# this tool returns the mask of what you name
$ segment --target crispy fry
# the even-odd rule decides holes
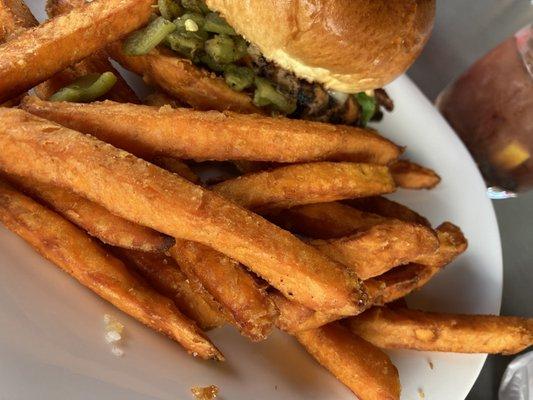
[[[397,186],[408,189],[431,189],[440,183],[441,179],[433,170],[426,168],[407,160],[397,160],[389,166],[392,175]]]
[[[346,322],[351,331],[381,348],[404,348],[417,350],[468,353],[515,354],[533,345],[533,319],[482,315],[465,315],[436,313],[403,309],[391,309],[384,307],[375,307],[354,318],[350,318]]]
[[[188,317],[195,321],[202,329],[206,330],[218,327],[223,325],[228,321],[221,309],[220,305],[216,303],[198,280],[192,279],[184,274],[181,270],[179,265],[171,258],[163,255],[124,249],[116,248],[113,250],[125,261],[128,266],[133,266],[151,285],[168,298],[172,299],[179,309]]]
[[[144,100],[143,104],[155,107],[161,107],[167,105],[172,106],[170,107],[177,108],[184,107],[183,103],[177,99],[174,98],[159,90],[155,90],[155,91],[147,96]]]
[[[175,175],[98,140],[16,109],[0,109],[0,168],[9,173],[24,176],[30,176],[38,180],[66,187],[87,198],[100,204],[117,215],[171,236],[199,242],[211,247],[243,263],[287,296],[313,309],[353,316],[366,306],[367,298],[363,283],[341,266],[290,234],[252,213]]]
[[[416,223],[430,227],[431,225],[427,219],[405,206],[381,196],[377,196],[373,197],[369,197],[346,200],[342,202],[360,210],[377,214],[385,217],[398,219],[403,221]]]
[[[375,304],[382,304],[391,302],[403,297],[426,284],[431,279],[444,267],[466,250],[467,246],[467,241],[459,228],[449,222],[445,222],[438,227],[436,231],[439,242],[439,247],[433,255],[419,258],[416,263],[409,264],[389,271],[382,275],[373,279],[374,283],[381,288],[381,301],[375,301]]]
[[[43,201],[58,213],[93,236],[107,244],[120,247],[151,252],[164,252],[174,245],[174,239],[152,229],[134,223],[113,214],[103,207],[74,193],[70,190],[39,182],[33,179],[10,176],[10,180],[15,182],[17,186],[30,195]]]
[[[178,239],[175,246],[170,250],[171,255],[178,263],[183,271],[189,278],[198,280],[222,307],[230,313],[234,322],[242,334],[254,341],[264,340],[273,328],[275,313],[274,307],[270,300],[247,272],[243,270],[239,263],[220,253],[198,243]]]
[[[199,179],[197,175],[193,172],[189,166],[183,162],[177,159],[170,157],[161,156],[157,156],[152,159],[152,163],[170,172],[177,174],[182,177],[193,183],[198,183]]]
[[[140,156],[150,158],[156,155],[165,155],[183,159],[212,160],[229,160],[244,159],[285,162],[298,162],[322,160],[340,160],[386,164],[398,156],[401,150],[394,144],[370,131],[355,127],[337,126],[315,122],[230,113],[205,112],[188,109],[157,108],[146,106],[120,104],[108,101],[84,104],[45,102],[33,97],[27,97],[22,106],[30,112],[76,130],[96,136],[100,139]]]
[[[386,218],[372,213],[364,212],[339,202],[328,202],[330,203],[309,204],[282,210],[274,210],[266,214],[268,219],[288,230],[315,239],[329,239],[338,238],[350,235],[356,232],[367,230],[387,220]]]
[[[29,28],[38,25],[38,22],[24,2],[21,0],[0,0],[0,43],[6,42],[12,39],[22,33]]]
[[[364,231],[340,238],[323,240],[313,240],[309,243],[331,258],[352,269],[362,279],[368,279],[382,274],[394,267],[432,256],[438,248],[439,243],[433,231],[424,226],[405,222],[391,218]]]
[[[117,79],[117,81],[113,87],[105,96],[105,98],[119,102],[134,103],[139,103],[138,97],[109,61],[107,53],[103,50],[100,50],[74,65],[56,74],[35,88],[36,95],[42,99],[46,100],[60,89],[72,83],[76,78],[93,73],[113,72]],[[47,0],[46,9],[48,16],[52,18],[69,12],[74,8],[83,6],[86,0]]]
[[[249,95],[232,90],[223,79],[194,65],[188,60],[176,56],[176,54],[161,48],[154,49],[146,55],[138,56],[126,56],[122,50],[122,42],[117,42],[107,47],[110,53],[116,61],[126,68],[142,76],[147,83],[156,85],[172,96],[187,103],[194,108],[202,110],[216,110],[223,111],[228,110],[241,113],[261,113],[262,111],[254,105]]]
[[[10,41],[0,46],[0,101],[6,100],[49,78],[70,65],[81,60],[115,40],[139,27],[148,20],[152,10],[152,0],[107,0],[88,3],[77,9],[48,21],[19,35],[16,41]]]
[[[401,390],[398,371],[386,354],[372,344],[361,338],[352,334],[344,326],[335,323],[315,329],[300,332],[295,335],[298,340],[314,358],[352,391],[362,400],[388,400],[399,399]]]
[[[223,356],[196,326],[193,322],[181,314],[172,302],[151,289],[142,281],[128,272],[123,263],[108,254],[94,241],[82,231],[58,215],[17,192],[2,182],[0,186],[0,219],[3,224],[24,239],[46,258],[71,275],[82,284],[126,313],[153,329],[162,333],[179,342],[190,352],[206,359],[213,358],[222,360]]]
[[[288,208],[302,204],[319,203],[364,196],[370,196],[378,194],[389,193],[395,190],[395,186],[387,168],[383,166],[342,162],[314,162],[316,163],[297,164],[245,175],[222,182],[212,187],[213,191],[249,209],[276,208]]]

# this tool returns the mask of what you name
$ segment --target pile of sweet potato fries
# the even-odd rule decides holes
[[[256,115],[252,105],[227,96],[177,57],[168,58],[158,50],[134,59],[121,54],[120,39],[147,23],[154,8],[152,0],[49,0],[47,9],[51,19],[40,25],[20,0],[0,0],[0,173],[0,221],[47,258],[91,290],[137,320],[179,342],[191,355],[224,361],[224,356],[203,332],[229,323],[252,341],[264,340],[275,327],[293,335],[313,357],[362,399],[400,399],[400,384],[397,370],[382,349],[396,348],[469,353],[515,353],[533,344],[533,320],[508,317],[440,314],[411,310],[396,301],[423,286],[465,250],[468,244],[460,229],[448,221],[433,229],[424,217],[382,196],[399,188],[430,189],[441,181],[437,173],[400,158],[402,148],[369,129]],[[58,90],[83,75],[113,71],[118,80],[104,101],[88,103],[55,102],[48,99]],[[159,90],[145,106],[109,62],[109,54]],[[193,172],[205,161],[217,161],[232,173],[223,180],[209,185]]]

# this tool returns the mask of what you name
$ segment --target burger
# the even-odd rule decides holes
[[[112,54],[121,63],[164,89],[177,84],[168,92],[199,108],[227,109],[244,112],[270,113],[289,117],[333,123],[364,126],[371,120],[381,119],[383,109],[392,111],[393,103],[382,87],[407,70],[421,52],[431,32],[435,13],[435,0],[274,0],[158,0],[157,13],[147,26],[131,35]],[[163,65],[174,68],[175,81],[157,82]],[[201,88],[194,81],[201,80]],[[142,62],[134,57],[144,57]]]

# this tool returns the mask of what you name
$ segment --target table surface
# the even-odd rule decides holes
[[[451,82],[470,66],[477,59],[522,27],[533,21],[533,2],[525,0],[447,0],[438,2],[437,9],[437,17],[434,32],[423,53],[408,73],[426,95],[432,100]],[[493,202],[497,215],[503,247],[504,269],[504,284],[501,314],[505,315],[526,316],[533,317],[533,234],[533,190],[515,199]],[[507,365],[515,357],[489,356],[480,376],[469,395],[467,400],[496,400],[501,377]]]

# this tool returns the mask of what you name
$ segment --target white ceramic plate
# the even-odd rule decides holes
[[[36,254],[21,240],[2,228],[0,234],[0,399],[12,400],[33,399],[85,399],[141,400],[156,399],[173,400],[190,398],[190,386],[215,384],[220,387],[222,398],[229,400],[314,399],[354,399],[352,394],[312,360],[292,338],[276,333],[265,343],[251,344],[227,327],[208,334],[229,358],[225,364],[199,361],[187,356],[178,345],[149,330],[100,299]],[[425,215],[435,224],[449,220],[461,226],[470,242],[469,250],[420,292],[409,298],[410,304],[424,309],[472,313],[499,313],[502,285],[502,266],[499,233],[491,203],[485,196],[484,184],[473,161],[459,140],[437,112],[407,77],[402,77],[389,86],[389,92],[396,104],[396,109],[378,127],[388,137],[408,147],[407,156],[438,171],[444,180],[435,191],[399,192],[394,196]],[[421,392],[430,400],[463,399],[476,379],[485,359],[485,355],[462,355],[393,351],[391,356],[401,375],[402,399],[418,399]],[[127,341],[123,358],[113,356],[103,338],[102,317],[106,312],[113,315],[126,324]],[[30,6],[39,17],[43,17],[42,4],[30,1]]]

